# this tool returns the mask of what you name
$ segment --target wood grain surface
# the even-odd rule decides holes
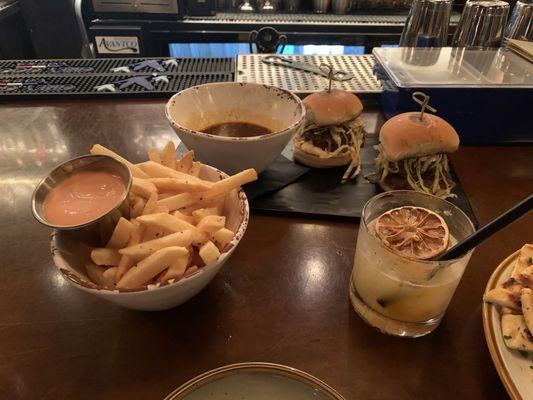
[[[265,361],[284,364],[309,372],[333,386],[348,399],[501,399],[507,396],[487,352],[481,318],[482,292],[491,273],[500,261],[527,241],[533,241],[531,213],[477,247],[440,328],[425,338],[410,340],[388,337],[367,326],[353,311],[348,298],[348,284],[354,253],[358,223],[252,214],[248,231],[232,258],[209,286],[185,305],[165,312],[138,312],[124,309],[73,288],[58,275],[52,263],[49,246],[50,232],[33,220],[30,210],[31,191],[44,174],[61,161],[87,152],[93,143],[101,143],[137,162],[145,159],[148,147],[162,147],[168,139],[177,140],[164,117],[164,100],[43,101],[0,105],[0,272],[0,398],[10,399],[159,399],[196,375],[221,365],[246,361]],[[533,147],[462,147],[451,159],[481,226],[533,191]],[[370,108],[365,114],[375,134],[382,120],[379,110]]]

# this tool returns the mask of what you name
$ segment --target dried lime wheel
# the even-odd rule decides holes
[[[390,248],[394,252],[405,257],[422,260],[426,260],[431,259],[441,254],[448,248],[449,240],[449,230],[447,225],[443,218],[434,212],[424,208],[409,206],[405,206],[390,210],[378,217],[375,224],[376,234],[386,247]]]

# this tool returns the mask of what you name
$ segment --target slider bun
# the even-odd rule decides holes
[[[363,105],[357,96],[349,92],[332,88],[331,92],[325,91],[314,93],[306,97],[303,101],[307,109],[309,120],[319,126],[338,125],[356,118],[362,113]]]
[[[295,159],[301,163],[310,167],[317,168],[328,168],[341,166],[350,164],[352,160],[350,154],[343,154],[333,157],[329,155],[329,153],[311,144],[311,143],[295,139],[293,153]]]
[[[384,155],[387,160],[393,162],[408,158],[419,157],[441,153],[450,153],[456,151],[459,146],[459,136],[453,127],[447,122],[438,116],[425,113],[422,121],[419,120],[420,112],[409,112],[395,116],[385,122],[381,129],[379,137]]]

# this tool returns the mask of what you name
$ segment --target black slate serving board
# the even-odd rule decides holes
[[[374,172],[374,162],[377,152],[373,147],[378,141],[372,138],[367,140],[361,151],[361,172],[357,179],[341,184],[341,179],[346,167],[323,169],[314,169],[303,166],[292,161],[292,144],[290,144],[268,169],[261,174],[258,181],[243,187],[247,194],[252,212],[320,217],[357,219],[361,217],[362,210],[366,202],[372,197],[382,192],[378,186],[364,179],[365,175]],[[453,192],[458,196],[448,200],[456,205],[465,212],[477,228],[477,220],[466,195],[461,186],[460,182],[451,164],[451,174],[456,184]],[[187,151],[182,143],[178,149],[178,154]]]

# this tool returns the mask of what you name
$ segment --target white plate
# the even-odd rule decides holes
[[[344,400],[342,396],[325,383],[306,373],[287,366],[267,363],[254,362],[229,365],[205,373],[186,383],[167,396],[165,400],[272,400]]]
[[[505,345],[501,329],[501,316],[496,306],[492,304],[484,302],[483,307],[483,323],[486,340],[489,350],[497,371],[507,391],[512,399],[517,400],[533,399],[533,356],[525,356],[518,351],[509,349]],[[518,257],[520,251],[516,251],[502,262],[493,273],[486,287],[485,293],[507,280],[510,276],[514,266],[514,263]]]

